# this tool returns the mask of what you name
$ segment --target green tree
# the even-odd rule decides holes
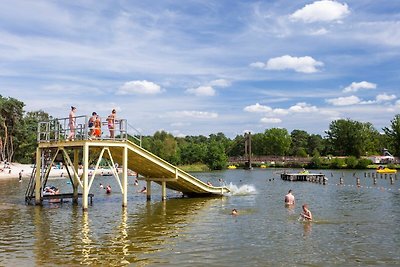
[[[340,119],[332,122],[327,132],[328,138],[327,138],[332,148],[332,154],[339,156],[344,156],[348,155],[357,157],[358,158],[363,155],[364,155],[375,146],[370,140],[378,135],[377,131],[374,129],[370,123],[363,123],[355,121],[348,119]]]
[[[287,130],[285,129],[276,128],[272,128],[270,129],[265,131],[265,148],[266,150],[264,155],[273,155],[282,156],[287,155],[288,151],[289,151],[291,142],[291,138]]]
[[[230,141],[230,143],[226,150],[227,155],[230,156],[242,156],[244,153],[245,147],[244,142],[245,144],[245,140],[243,135],[238,135],[233,139],[235,140]],[[253,140],[253,136],[252,138],[252,142],[254,142]],[[254,152],[253,153],[254,155]]]
[[[37,128],[39,122],[48,121],[53,118],[47,113],[42,110],[37,111],[28,112],[24,117],[22,122],[20,126],[21,130],[17,136],[18,142],[18,147],[15,153],[15,161],[22,163],[34,163],[35,154],[37,145]]]
[[[307,156],[307,152],[306,151],[309,135],[306,131],[300,130],[293,130],[290,135],[291,137],[291,141],[290,150],[289,154],[295,156],[299,156],[303,157]]]
[[[307,148],[307,152],[309,155],[313,155],[317,152],[318,152],[320,156],[324,150],[324,141],[321,135],[313,134],[312,134],[308,136],[306,148]]]
[[[152,139],[146,139],[144,142],[143,146],[146,145],[150,151],[158,156],[163,159],[174,164],[175,164],[179,163],[180,159],[179,158],[179,153],[178,149],[177,142],[174,137],[170,134],[164,131],[158,131],[154,134]]]
[[[208,145],[208,149],[207,154],[205,161],[208,167],[212,170],[220,170],[226,167],[227,163],[227,157],[225,153],[225,149],[222,143],[218,143],[216,140],[212,140]]]
[[[252,153],[255,155],[267,155],[266,148],[266,137],[264,133],[255,133],[257,134],[252,134],[251,139],[252,137]],[[243,139],[243,149],[242,156],[244,152],[244,137]]]
[[[390,121],[391,125],[382,129],[387,137],[387,141],[389,142],[389,146],[393,154],[398,157],[400,156],[400,114],[398,114]]]
[[[2,160],[13,161],[15,151],[16,147],[18,147],[21,140],[18,137],[23,129],[22,124],[23,126],[23,111],[24,103],[16,99],[12,98],[3,98],[0,94],[0,159]]]

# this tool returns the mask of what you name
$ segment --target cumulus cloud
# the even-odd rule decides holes
[[[274,108],[276,109],[273,109],[273,114],[278,115],[286,115],[290,112],[286,109],[278,108]]]
[[[220,87],[227,87],[231,85],[231,82],[227,80],[223,79],[219,79],[211,81],[209,85],[211,86]]]
[[[346,3],[343,4],[336,1],[323,0],[321,1],[315,1],[314,3],[305,5],[304,7],[296,11],[290,15],[290,18],[295,21],[302,21],[306,23],[320,22],[324,22],[339,21],[348,15],[350,11]]]
[[[392,94],[393,95],[389,95],[385,93],[381,94],[380,94],[376,96],[376,101],[379,102],[383,102],[390,101],[396,99],[396,95]]]
[[[343,89],[344,94],[345,93],[352,92],[356,92],[363,89],[376,89],[377,85],[376,84],[365,81],[361,81],[363,82],[352,82],[350,85]]]
[[[290,107],[289,110],[290,112],[297,113],[304,113],[317,112],[318,110],[319,109],[315,106],[312,106],[309,104],[302,102],[301,103],[297,103],[296,105]]]
[[[244,109],[244,111],[248,112],[257,113],[262,113],[271,112],[272,110],[272,108],[268,106],[261,105],[258,103],[257,103],[254,105],[246,106]]]
[[[252,63],[251,66],[260,68],[264,68],[268,70],[280,70],[291,69],[297,72],[308,73],[314,73],[320,71],[316,68],[325,65],[321,62],[316,60],[309,56],[301,57],[293,57],[289,55],[285,55],[283,56],[269,59],[266,64],[260,64],[260,62]]]
[[[214,96],[216,92],[212,86],[199,86],[201,87],[187,89],[186,92],[190,94],[192,94],[198,96]]]
[[[116,94],[120,95],[137,94],[156,94],[161,93],[161,87],[155,83],[144,80],[142,81],[133,81],[127,82],[121,86],[118,90]]]
[[[266,67],[266,64],[262,62],[253,62],[255,63],[251,63],[250,66],[250,67],[263,69],[264,68]]]
[[[335,106],[342,106],[359,104],[361,101],[357,96],[351,95],[353,96],[344,97],[340,97],[331,99],[327,99],[326,102],[331,104]]]
[[[260,122],[268,124],[274,124],[281,123],[282,121],[281,119],[277,118],[273,118],[263,117],[265,118],[261,118],[260,121]]]

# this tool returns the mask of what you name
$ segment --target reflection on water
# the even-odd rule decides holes
[[[129,265],[138,266],[261,266],[304,265],[400,265],[400,230],[397,226],[400,222],[400,200],[399,181],[395,180],[392,186],[388,180],[379,179],[374,187],[372,178],[361,178],[361,187],[356,187],[353,172],[328,172],[329,184],[325,186],[306,182],[293,183],[281,181],[273,170],[256,170],[250,171],[236,170],[223,172],[195,174],[202,179],[217,183],[222,178],[234,193],[221,198],[173,198],[179,195],[169,190],[170,199],[164,202],[160,201],[161,189],[155,186],[153,201],[146,203],[146,196],[137,192],[131,184],[127,208],[122,208],[122,195],[117,192],[107,195],[98,188],[91,189],[95,195],[94,202],[87,213],[82,213],[81,206],[70,203],[48,203],[43,206],[25,206],[23,202],[24,188],[16,181],[0,181],[0,210],[2,217],[0,221],[0,266],[75,266],[82,265],[125,266]],[[297,220],[303,203],[308,203],[314,217],[314,222],[301,222]],[[293,190],[297,205],[285,206],[282,199],[289,189]],[[62,190],[67,190],[67,183],[63,180],[51,181]],[[230,215],[233,208],[240,213],[236,216]],[[344,177],[344,185],[339,185],[339,177]],[[100,178],[104,185],[113,181]]]

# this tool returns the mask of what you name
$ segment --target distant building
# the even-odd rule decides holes
[[[383,155],[379,156],[369,156],[368,159],[369,159],[375,164],[385,164],[394,163],[395,161],[395,159],[390,153],[387,149],[383,149]]]

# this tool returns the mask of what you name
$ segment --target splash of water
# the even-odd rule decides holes
[[[237,185],[230,183],[230,184],[226,186],[229,188],[231,196],[232,195],[252,195],[258,193],[253,185],[246,185],[248,184],[241,185],[239,188]]]

